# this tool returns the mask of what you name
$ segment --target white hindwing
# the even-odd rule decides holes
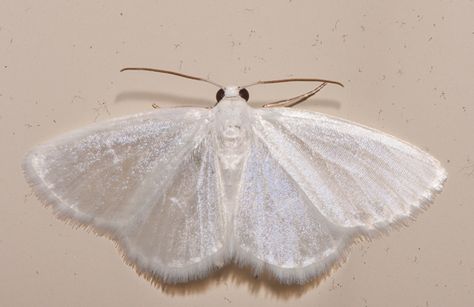
[[[322,276],[344,256],[348,238],[340,228],[332,224],[321,214],[294,179],[273,155],[268,146],[259,137],[254,136],[251,141],[250,151],[243,171],[240,191],[237,202],[238,207],[236,211],[234,230],[235,249],[238,263],[248,264],[258,273],[265,270],[269,271],[283,283],[302,283],[316,276]]]
[[[161,110],[116,119],[68,134],[32,150],[26,157],[23,165],[27,178],[38,196],[46,203],[52,206],[59,217],[89,228],[117,240],[127,261],[139,271],[149,276],[159,275],[162,279],[172,282],[183,281],[204,276],[223,256],[223,219],[219,196],[213,135],[208,123],[212,114],[209,110],[193,108],[159,109]]]

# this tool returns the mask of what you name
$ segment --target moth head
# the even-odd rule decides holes
[[[235,97],[239,97],[245,100],[246,101],[248,101],[249,97],[249,93],[247,89],[243,87],[233,86],[227,86],[219,89],[216,94],[216,98],[217,102],[220,102],[224,97],[229,98]]]

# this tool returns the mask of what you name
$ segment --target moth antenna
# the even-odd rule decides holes
[[[314,95],[327,85],[327,83],[322,83],[314,89],[308,92],[298,96],[287,99],[282,100],[266,104],[262,106],[263,108],[276,107],[291,107],[296,105],[306,100]]]
[[[290,107],[300,103],[306,100],[318,92],[324,87],[328,84],[334,84],[343,87],[345,86],[341,82],[337,81],[330,80],[317,78],[289,78],[287,79],[263,80],[258,81],[242,87],[240,88],[247,88],[255,85],[266,84],[282,83],[289,82],[322,82],[322,84],[310,91],[301,95],[287,99],[281,100],[263,105],[264,108],[273,107]]]
[[[337,81],[323,79],[315,78],[288,78],[290,79],[286,79],[266,80],[261,80],[242,87],[247,88],[255,85],[264,84],[284,83],[285,82],[320,82],[339,85],[339,86],[344,87],[344,86],[341,82]]]
[[[151,68],[137,67],[127,67],[122,69],[121,68],[120,72],[127,71],[146,71],[155,72],[174,75],[185,78],[195,80],[206,82],[211,84],[220,88],[224,88],[223,86],[215,82],[208,79],[203,78],[189,75],[173,71],[166,70],[162,69]]]

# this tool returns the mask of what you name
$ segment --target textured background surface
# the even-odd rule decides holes
[[[313,1],[202,1],[184,4],[172,1],[19,1],[5,0],[0,3],[0,183],[0,305],[5,306],[267,306],[295,305],[304,306],[466,306],[474,304],[474,188],[474,86],[474,34],[474,1],[348,1],[317,2]],[[294,76],[331,78],[345,82],[345,89],[332,87],[299,107],[333,114],[391,133],[427,150],[443,163],[449,174],[445,189],[431,208],[409,227],[372,242],[356,245],[348,261],[332,275],[318,285],[312,284],[302,288],[289,288],[254,280],[244,271],[230,267],[203,282],[180,287],[155,288],[125,265],[111,242],[60,222],[33,197],[21,174],[20,163],[23,153],[34,144],[63,132],[112,117],[151,109],[151,105],[208,105],[213,103],[215,89],[207,85],[170,77],[134,72],[118,74],[120,67],[134,65],[166,68],[209,77],[221,83],[247,83],[255,80]],[[283,85],[255,88],[250,94],[256,104],[296,95],[311,85]]]

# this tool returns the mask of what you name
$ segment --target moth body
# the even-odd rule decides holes
[[[233,220],[239,186],[246,156],[249,151],[250,125],[251,108],[244,99],[238,96],[238,91],[228,90],[224,98],[213,108],[215,124],[215,128],[214,132],[217,146],[220,175],[223,188],[223,201],[225,213],[225,217],[226,241],[230,249],[233,233]]]
[[[216,94],[217,104],[212,108],[165,108],[102,122],[58,137],[33,149],[25,156],[23,167],[27,180],[43,203],[52,206],[57,217],[93,230],[116,241],[128,263],[145,276],[172,283],[184,282],[205,277],[216,268],[231,263],[250,266],[255,274],[268,271],[282,283],[303,283],[326,276],[346,258],[350,246],[361,238],[370,238],[404,225],[431,203],[435,194],[442,189],[446,173],[440,162],[423,150],[387,134],[353,122],[319,113],[287,108],[312,96],[331,80],[303,95],[255,108],[247,104],[249,93],[245,87],[229,86],[225,87],[206,81],[220,87]],[[315,79],[284,79],[255,83],[260,84]],[[173,72],[153,70],[197,80],[206,80]]]

